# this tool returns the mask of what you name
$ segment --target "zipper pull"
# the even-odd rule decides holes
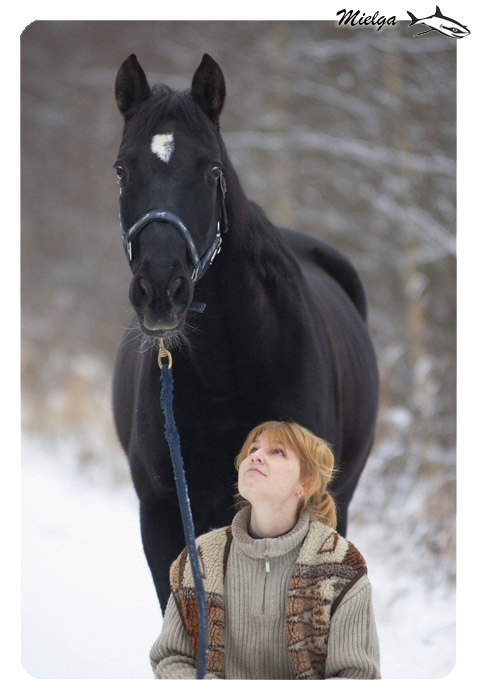
[[[267,555],[265,558],[265,569],[266,573],[269,573],[270,571],[270,561]]]

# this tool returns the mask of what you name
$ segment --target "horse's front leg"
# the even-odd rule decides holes
[[[140,521],[143,546],[146,557],[152,576],[162,611],[164,613],[170,593],[169,576],[169,569],[171,564],[179,554],[185,545],[180,511],[174,492],[163,498],[154,494],[140,497]]]

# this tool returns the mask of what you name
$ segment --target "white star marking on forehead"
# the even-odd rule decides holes
[[[164,163],[168,163],[171,157],[174,150],[174,137],[172,133],[167,134],[157,134],[152,138],[151,145],[151,151],[161,159]]]

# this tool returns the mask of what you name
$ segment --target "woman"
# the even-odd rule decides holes
[[[334,460],[328,445],[303,427],[291,422],[266,422],[251,431],[235,461],[238,472],[238,490],[245,503],[233,520],[231,527],[215,530],[198,538],[199,556],[203,570],[209,623],[207,669],[207,679],[280,679],[379,678],[379,651],[371,599],[371,589],[364,560],[355,547],[336,532],[336,513],[334,501],[326,489],[332,475]],[[191,570],[185,549],[171,567],[171,595],[165,612],[162,631],[151,651],[151,663],[156,678],[195,678],[198,643],[198,616]]]

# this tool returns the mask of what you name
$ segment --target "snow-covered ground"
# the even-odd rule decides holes
[[[147,652],[161,628],[161,617],[140,540],[136,498],[129,484],[118,485],[92,468],[86,477],[77,470],[67,444],[48,443],[41,439],[24,436],[22,448],[22,661],[24,669],[33,677],[51,679],[105,678],[128,679],[151,678]],[[455,662],[455,598],[453,586],[436,577],[437,587],[429,589],[428,582],[384,561],[371,530],[354,528],[353,539],[366,556],[374,593],[374,602],[381,649],[383,679],[438,679],[449,673]]]
[[[65,444],[56,450],[42,441],[23,438],[22,517],[22,662],[25,669],[36,678],[151,678],[148,649],[160,630],[162,618],[141,545],[137,503],[132,487],[122,486],[97,478],[97,473],[82,476],[74,467]]]

